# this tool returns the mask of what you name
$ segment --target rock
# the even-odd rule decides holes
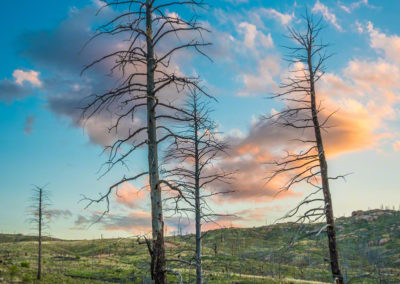
[[[363,215],[364,212],[361,210],[357,210],[359,211],[353,211],[352,213],[352,217],[359,216]]]
[[[394,211],[389,210],[375,209],[376,210],[362,211],[363,210],[353,211],[352,213],[352,217],[354,217],[356,221],[364,220],[369,221],[374,221],[378,219],[380,217],[378,216],[387,215],[394,215]]]
[[[341,232],[344,231],[344,227],[339,225],[337,226],[336,227],[337,231]]]
[[[391,239],[389,238],[384,238],[380,240],[379,243],[380,246],[389,242],[390,242]]]

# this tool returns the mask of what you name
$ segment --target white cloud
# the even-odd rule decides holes
[[[245,22],[243,22],[239,24],[239,28],[245,35],[244,42],[245,46],[249,48],[250,49],[254,48],[255,44],[255,40],[257,32],[257,29],[255,25]]]
[[[239,24],[238,29],[239,33],[244,34],[244,40],[243,42],[246,47],[250,49],[254,49],[256,48],[258,44],[265,48],[272,48],[274,45],[272,38],[270,34],[266,35],[260,31],[258,31],[256,26],[247,22],[243,22]]]
[[[33,94],[35,87],[42,87],[43,83],[39,78],[40,73],[32,70],[28,71],[25,71],[17,69],[13,73],[13,80],[8,79],[4,79],[0,80],[0,101],[4,101],[10,103],[15,100],[22,99]],[[23,84],[27,81],[30,84]]]
[[[318,13],[322,14],[323,18],[327,21],[331,23],[334,27],[340,31],[342,31],[343,30],[341,26],[338,24],[336,15],[329,10],[328,7],[323,4],[318,0],[317,0],[312,10],[313,13]]]
[[[385,58],[389,61],[394,61],[400,64],[400,36],[396,35],[387,35],[381,32],[375,28],[371,22],[368,23],[366,28],[370,36],[370,46],[376,50],[383,51]]]
[[[27,81],[33,85],[38,87],[42,86],[42,83],[39,78],[39,72],[31,70],[29,71],[25,71],[17,69],[12,74],[14,78],[16,83],[19,85],[23,85],[24,82]]]
[[[243,90],[238,93],[239,96],[247,96],[263,94],[263,95],[267,95],[272,92],[277,90],[278,85],[273,78],[278,77],[281,71],[280,62],[280,58],[275,55],[268,55],[258,62],[258,69],[256,74],[250,74],[246,73],[241,75],[240,77],[242,81],[245,86]]]
[[[260,12],[264,14],[268,17],[272,18],[279,21],[281,24],[285,26],[289,24],[294,18],[294,13],[288,14],[282,13],[276,10],[271,8],[267,9],[266,8],[262,8]]]

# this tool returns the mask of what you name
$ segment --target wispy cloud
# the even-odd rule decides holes
[[[339,2],[339,7],[344,11],[349,14],[351,14],[354,10],[364,6],[368,8],[373,9],[378,8],[374,6],[370,4],[369,4],[368,0],[360,0],[351,3],[347,5],[343,3]]]
[[[87,216],[82,215],[78,215],[74,223],[74,229],[80,230],[85,229],[89,226],[96,224],[102,227],[102,229],[109,231],[119,231],[137,235],[145,235],[151,233],[151,213],[146,211],[135,210],[125,214],[108,214],[99,220],[99,214],[93,213]],[[173,216],[164,216],[165,225],[167,229],[167,233],[177,232],[180,228],[184,232],[193,232],[194,224],[187,217]]]
[[[294,12],[290,13],[291,14],[286,13],[282,13],[272,8],[261,8],[259,11],[259,13],[266,16],[267,17],[272,18],[276,20],[282,24],[283,26],[287,26],[288,25],[292,22],[295,17]]]
[[[343,30],[341,26],[338,22],[336,15],[332,12],[330,10],[327,6],[323,4],[318,0],[315,3],[315,4],[312,9],[312,13],[320,13],[324,19],[332,24],[337,30],[341,31]]]
[[[64,210],[60,209],[48,209],[50,210],[46,210],[46,216],[48,220],[53,220],[61,218],[67,219],[72,217],[73,215],[71,211],[67,209]]]

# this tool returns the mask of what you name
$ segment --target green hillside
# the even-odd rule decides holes
[[[326,244],[326,237],[321,224],[299,226],[289,223],[253,228],[231,228],[209,231],[203,239],[204,269],[208,283],[300,283],[331,282]],[[138,244],[137,239],[117,239],[66,241],[50,239],[44,242],[44,277],[41,283],[148,283],[149,256],[145,245]],[[388,210],[373,210],[364,212],[354,212],[352,217],[337,218],[338,241],[340,250],[342,269],[348,283],[400,283],[400,212]],[[36,259],[36,244],[33,237],[18,235],[0,235],[0,280],[6,283],[25,280],[25,283],[33,283]],[[194,269],[179,260],[190,262],[194,238],[192,235],[168,237],[166,243],[170,269],[176,271],[179,276],[169,275],[170,283],[179,283],[178,278],[183,276],[183,283],[193,283],[195,276]]]
[[[0,234],[0,243],[5,243],[20,242],[33,241],[37,241],[38,239],[38,237],[36,236],[32,236],[20,234]],[[42,239],[44,241],[56,241],[61,239],[52,238],[52,237],[43,236]]]

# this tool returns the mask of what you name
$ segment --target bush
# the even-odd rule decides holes
[[[23,282],[28,282],[32,280],[30,276],[28,275],[24,275],[22,279]]]
[[[21,264],[21,267],[25,268],[29,268],[30,266],[29,262],[21,262],[20,266]]]
[[[78,260],[80,260],[81,257],[79,255],[75,255],[75,259]]]
[[[11,276],[16,276],[18,272],[18,267],[17,265],[13,265],[9,267],[9,272]]]

